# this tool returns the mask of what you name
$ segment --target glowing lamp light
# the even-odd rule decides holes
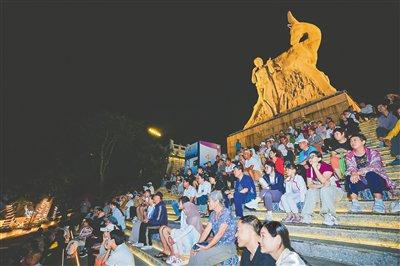
[[[162,136],[161,132],[157,129],[152,127],[149,127],[147,130],[149,134],[155,137],[161,138],[160,137]]]

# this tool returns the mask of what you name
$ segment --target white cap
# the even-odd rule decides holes
[[[265,142],[261,142],[260,145],[266,145],[266,143]]]
[[[299,144],[301,142],[307,142],[308,144],[308,140],[303,137],[298,138],[296,140],[296,144]]]

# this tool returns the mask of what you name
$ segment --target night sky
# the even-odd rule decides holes
[[[42,155],[37,143],[45,139],[63,135],[63,121],[77,119],[89,113],[108,110],[124,113],[133,118],[143,120],[164,130],[166,137],[183,144],[206,140],[226,145],[226,135],[241,129],[249,117],[257,98],[256,88],[251,84],[252,60],[258,56],[264,58],[275,57],[289,48],[289,32],[286,15],[289,9],[298,20],[316,24],[322,31],[323,37],[319,52],[318,68],[326,74],[335,88],[348,91],[355,99],[376,102],[390,92],[396,92],[399,87],[399,3],[383,1],[365,4],[355,1],[342,1],[338,3],[322,4],[317,1],[299,4],[286,1],[279,3],[233,2],[229,3],[213,2],[163,4],[150,1],[141,3],[102,1],[95,3],[88,1],[66,1],[56,4],[46,1],[30,4],[26,2],[10,1],[3,6],[3,52],[5,105],[3,109],[6,173],[12,176],[14,169],[26,167],[33,157]]]

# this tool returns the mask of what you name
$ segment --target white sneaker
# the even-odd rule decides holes
[[[392,213],[395,213],[400,212],[400,201],[396,201],[391,203],[391,207],[390,208]]]
[[[147,246],[142,246],[141,249],[144,250],[148,250],[152,249],[152,246],[151,246],[145,245]]]
[[[176,257],[174,256],[169,256],[167,260],[166,261],[167,264],[172,264],[174,261],[175,263]]]
[[[302,223],[309,224],[311,224],[312,220],[312,219],[311,215],[304,215],[302,218]]]
[[[357,202],[352,202],[351,205],[350,212],[357,213],[362,212],[362,210],[360,204]]]
[[[334,217],[329,213],[324,215],[324,220],[323,224],[330,226],[331,226],[335,225],[335,221],[337,219]]]
[[[142,243],[134,243],[133,246],[140,248],[144,246],[144,244]]]

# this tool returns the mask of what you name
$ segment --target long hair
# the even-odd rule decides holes
[[[281,237],[283,246],[293,252],[296,252],[306,265],[310,265],[309,264],[304,258],[304,257],[299,254],[292,248],[289,235],[289,232],[285,225],[279,222],[275,221],[268,221],[270,222],[265,222],[262,227],[264,227],[268,230],[269,234],[273,237],[275,237],[278,235]]]
[[[273,237],[275,237],[278,235],[281,237],[283,246],[291,251],[295,251],[294,250],[291,246],[291,244],[289,236],[289,232],[284,224],[281,223],[276,221],[271,221],[263,224],[263,228],[264,227],[268,230],[269,234]]]

